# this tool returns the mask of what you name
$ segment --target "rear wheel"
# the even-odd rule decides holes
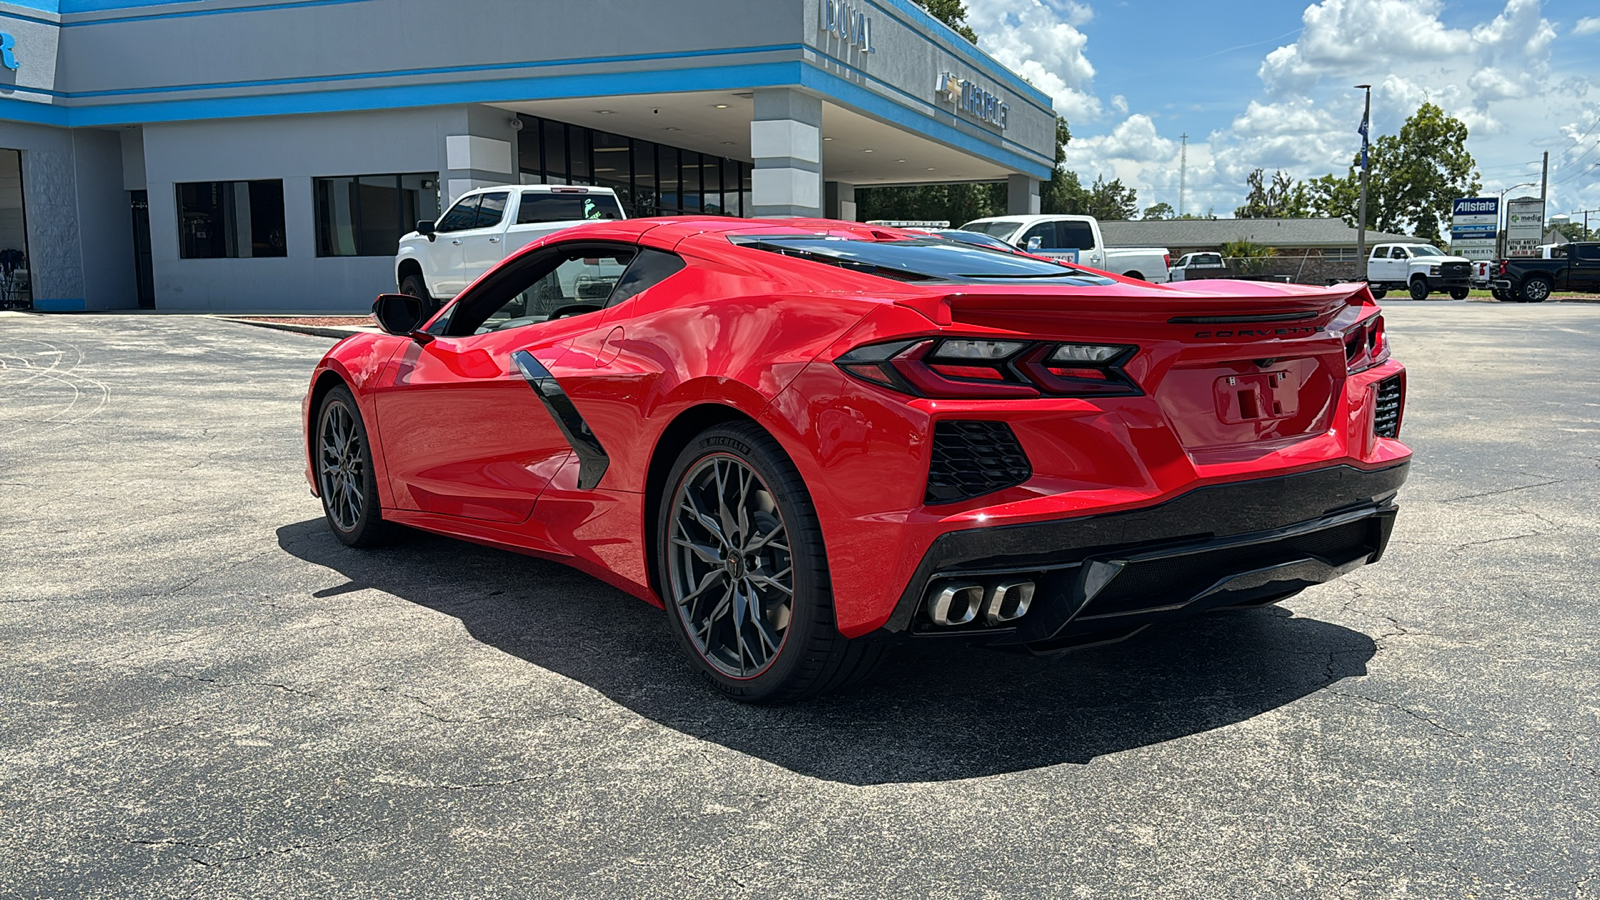
[[[1418,277],[1410,281],[1408,286],[1409,290],[1409,295],[1412,300],[1421,301],[1426,300],[1430,294],[1430,291],[1426,279]]]
[[[1495,300],[1504,302],[1510,300],[1510,298],[1505,291],[1499,288],[1493,288],[1491,291],[1491,295]]]
[[[323,398],[316,421],[314,452],[317,482],[327,522],[334,535],[346,545],[357,547],[377,546],[388,537],[389,525],[383,520],[370,447],[358,406],[348,388],[342,385],[332,389]]]
[[[1141,272],[1136,271],[1123,272],[1124,276],[1136,280],[1146,280]]]
[[[696,668],[721,692],[748,703],[792,702],[838,689],[868,675],[882,657],[883,645],[848,640],[837,632],[823,541],[817,515],[798,472],[774,440],[753,423],[717,426],[702,433],[681,453],[667,480],[657,528],[659,575],[670,625]]]
[[[1548,299],[1552,291],[1553,285],[1549,280],[1541,277],[1530,277],[1523,284],[1520,290],[1521,298],[1527,302],[1543,302]]]
[[[1369,289],[1372,295],[1375,300],[1380,300],[1384,299],[1387,293],[1387,289],[1382,287],[1375,287],[1369,285]]]
[[[1449,293],[1452,299],[1457,300],[1464,300],[1469,296],[1470,290],[1467,288],[1452,288]]]

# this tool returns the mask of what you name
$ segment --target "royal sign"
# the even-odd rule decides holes
[[[954,103],[957,109],[978,120],[1005,130],[1008,126],[1008,105],[1000,98],[970,81],[946,73],[940,76],[938,93],[945,101]]]
[[[821,0],[819,24],[822,31],[865,54],[872,54],[876,52],[872,37],[872,19],[857,5],[839,0]]]

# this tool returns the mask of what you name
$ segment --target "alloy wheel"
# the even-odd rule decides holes
[[[318,468],[321,491],[329,517],[340,530],[350,532],[358,528],[365,505],[365,471],[362,440],[350,411],[344,403],[330,403],[324,414],[319,436]]]
[[[674,495],[668,544],[669,600],[699,654],[720,672],[735,679],[754,678],[771,666],[785,644],[793,611],[794,577],[787,529],[774,495],[762,477],[741,459],[719,452],[701,459],[684,475]]]

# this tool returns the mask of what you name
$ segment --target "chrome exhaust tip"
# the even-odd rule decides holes
[[[960,626],[972,623],[983,608],[986,593],[984,587],[976,582],[950,581],[929,592],[926,609],[934,624],[944,627]]]
[[[989,590],[985,607],[986,622],[991,625],[999,625],[1016,621],[1027,613],[1035,594],[1035,584],[1029,579],[1011,579],[998,582]]]

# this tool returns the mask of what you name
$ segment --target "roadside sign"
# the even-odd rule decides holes
[[[1534,257],[1539,255],[1538,246],[1542,239],[1544,231],[1544,201],[1536,198],[1521,198],[1507,202],[1507,255],[1514,257]]]
[[[1500,197],[1495,197],[1457,198],[1452,205],[1451,252],[1471,260],[1491,259],[1495,256],[1500,218]]]

